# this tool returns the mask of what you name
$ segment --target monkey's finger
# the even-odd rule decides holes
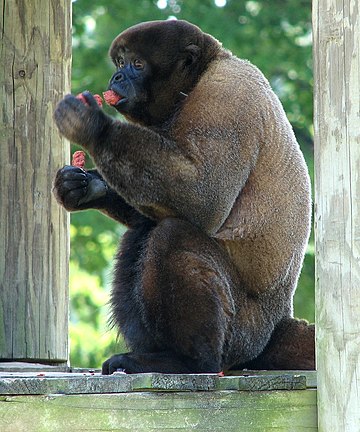
[[[83,106],[83,103],[73,95],[71,94],[67,94],[63,99],[63,100],[59,102],[58,107],[67,106],[72,107],[76,107],[78,108]]]
[[[72,190],[85,188],[88,184],[87,180],[64,180],[62,183],[62,185],[63,189]]]
[[[95,109],[99,109],[98,103],[97,102],[93,95],[88,91],[87,90],[83,92],[82,95],[86,102],[88,106]]]
[[[64,128],[64,126],[68,124],[71,125],[75,120],[74,116],[69,114],[71,111],[76,113],[80,113],[84,111],[84,106],[82,102],[77,99],[73,95],[69,94],[64,97],[58,104],[55,110],[54,114],[54,118],[57,125],[60,131]]]
[[[82,179],[86,178],[87,175],[85,171],[81,168],[68,165],[65,165],[64,167],[59,170],[59,173],[62,177],[70,179]]]

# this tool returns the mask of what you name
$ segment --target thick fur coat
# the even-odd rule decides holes
[[[219,42],[196,27],[183,21],[142,23],[120,34],[111,45],[110,54],[118,68],[109,85],[121,100],[116,107],[130,122],[113,121],[99,109],[90,94],[85,94],[89,107],[69,95],[59,104],[55,116],[59,131],[88,150],[99,171],[83,172],[67,166],[59,171],[55,180],[55,194],[59,202],[70,211],[89,208],[97,208],[129,227],[117,257],[112,295],[113,322],[124,336],[131,350],[129,354],[115,355],[104,363],[103,372],[108,374],[120,368],[130,373],[144,371],[175,372],[214,372],[233,367],[314,368],[314,327],[292,318],[292,301],[310,231],[310,184],[305,162],[280,102],[262,73],[247,61],[241,60],[222,48]]]

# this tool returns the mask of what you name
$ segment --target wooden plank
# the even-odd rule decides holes
[[[35,395],[58,394],[95,394],[128,392],[149,390],[156,391],[207,391],[226,390],[257,391],[282,390],[306,390],[306,377],[297,374],[255,375],[220,377],[215,374],[197,374],[171,375],[155,373],[127,375],[123,374],[106,376],[96,373],[76,373],[70,374],[45,372],[35,375],[31,373],[0,373],[0,395]]]
[[[68,358],[68,216],[57,204],[51,194],[52,180],[57,169],[69,159],[69,143],[60,137],[53,121],[53,113],[56,103],[70,88],[71,42],[71,2],[67,0],[41,0],[25,1],[5,0],[0,3],[0,56],[0,221],[0,358],[9,360],[25,359],[48,362],[66,362]]]
[[[52,372],[69,372],[70,368],[66,365],[56,365],[56,366],[48,364],[35,363],[21,362],[16,362],[8,361],[6,362],[0,362],[0,373],[6,372],[10,374],[17,372],[32,372],[33,374],[36,372],[47,372],[45,371]],[[89,369],[85,370],[89,372]]]
[[[249,370],[243,369],[245,370],[234,370],[227,372],[227,376],[251,375],[255,376],[278,375],[290,374],[303,376],[306,377],[306,388],[317,388],[317,375],[316,371],[312,370],[301,370],[295,371],[297,370],[289,371],[290,370],[285,371],[263,370]]]
[[[165,393],[139,392],[108,395],[32,396],[9,396],[0,398],[0,431],[5,432],[36,432],[101,431],[173,431],[177,430],[262,432],[266,431],[293,432],[316,431],[316,390],[299,390],[297,391],[249,392],[230,391],[198,392],[169,392]]]
[[[313,0],[314,63],[315,81],[315,180],[316,204],[315,208],[316,260],[317,359],[319,407],[319,430],[324,432],[333,431],[360,431],[360,230],[360,38],[360,21],[359,2],[352,0]]]

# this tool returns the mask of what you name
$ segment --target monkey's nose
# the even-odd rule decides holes
[[[123,73],[120,71],[116,71],[118,72],[115,72],[110,81],[110,85],[111,84],[118,82],[123,81],[124,77]]]

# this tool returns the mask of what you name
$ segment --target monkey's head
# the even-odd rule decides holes
[[[168,120],[175,111],[177,106],[192,89],[210,62],[217,54],[221,48],[219,42],[209,35],[204,33],[197,27],[185,21],[169,20],[148,22],[134,26],[126,30],[116,37],[111,46],[109,51],[111,58],[117,69],[110,81],[109,88],[118,95],[113,104],[115,108],[130,120],[149,126],[161,125],[164,121]]]

